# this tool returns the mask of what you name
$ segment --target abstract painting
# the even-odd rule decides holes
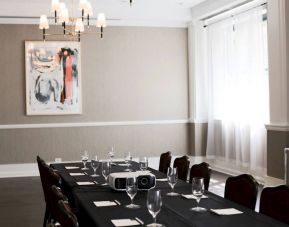
[[[76,42],[26,41],[25,46],[26,76],[26,105],[27,115],[51,115],[74,114],[82,114],[81,89],[81,84],[80,43]]]

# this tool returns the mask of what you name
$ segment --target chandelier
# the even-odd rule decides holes
[[[89,32],[85,31],[85,23],[89,29],[91,17],[93,14],[91,3],[87,0],[79,0],[79,9],[81,12],[81,16],[78,17],[70,16],[67,8],[65,3],[58,0],[52,0],[51,5],[51,11],[54,12],[54,21],[55,25],[62,25],[62,33],[56,33],[50,34],[46,33],[46,30],[49,29],[49,24],[47,15],[41,15],[39,25],[39,29],[43,30],[43,39],[45,42],[46,36],[63,36],[73,38],[77,38],[80,43],[81,35],[90,34],[100,34],[100,37],[103,38],[103,33],[106,26],[106,19],[103,13],[98,14],[96,23],[96,27],[100,28],[100,32]]]

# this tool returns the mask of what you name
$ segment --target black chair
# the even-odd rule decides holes
[[[172,155],[171,157],[171,152],[169,151],[165,153],[163,153],[161,154],[159,164],[159,171],[165,174],[167,174],[168,169],[170,166]]]
[[[200,178],[204,178],[204,184],[205,190],[208,190],[210,181],[211,173],[211,169],[208,163],[204,162],[201,162],[203,163],[193,165],[191,168],[190,173],[189,182],[192,183],[192,178],[196,177]]]
[[[47,165],[45,161],[38,156],[36,157],[39,170],[44,196],[46,204],[45,212],[44,216],[43,227],[46,227],[47,223],[50,223],[53,218],[51,214],[51,210],[50,193],[51,187],[52,185],[56,185],[60,187],[61,181],[61,179],[59,175],[51,168]]]
[[[72,213],[71,208],[68,202],[67,201],[59,200],[58,203],[58,222],[60,223],[61,227],[76,227],[80,226],[78,224],[77,218],[73,212]]]
[[[257,181],[253,178],[253,176],[247,174],[243,174],[238,176],[233,177],[229,177],[226,181],[225,188],[225,194],[224,196],[225,198],[237,203],[253,210],[255,210],[256,203],[258,191],[258,187],[259,185]]]
[[[56,185],[52,185],[49,195],[50,201],[51,214],[54,219],[52,222],[54,223],[60,219],[59,217],[59,213],[58,202],[60,200],[64,200],[62,201],[68,202],[68,200],[66,196],[63,193],[61,189],[62,188],[57,187]]]
[[[180,157],[175,159],[174,162],[173,167],[176,168],[177,168],[178,178],[184,181],[188,180],[187,179],[189,168],[190,163],[189,158],[189,157],[185,155],[185,156]]]
[[[279,185],[281,186],[274,187],[270,187],[264,188],[261,194],[260,201],[260,208],[259,212],[282,222],[289,224],[289,186],[287,185]]]
[[[37,156],[36,160],[37,160],[38,167],[41,181],[43,191],[46,205],[45,212],[44,216],[43,227],[46,227],[46,223],[47,224],[50,217],[50,208],[48,204],[49,204],[49,194],[48,190],[49,188],[46,179],[47,179],[47,175],[49,171],[49,167],[44,160]]]

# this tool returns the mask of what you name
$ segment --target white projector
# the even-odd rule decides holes
[[[130,177],[136,177],[137,179],[138,190],[148,190],[155,187],[156,182],[155,177],[155,175],[154,175],[148,171],[138,171],[134,172],[121,172],[111,173],[109,176],[109,184],[113,189],[122,191],[126,190],[126,179]]]

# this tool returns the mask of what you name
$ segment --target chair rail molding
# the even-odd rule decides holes
[[[115,126],[125,126],[146,125],[152,125],[173,124],[185,124],[189,123],[189,119],[177,119],[175,120],[156,120],[134,121],[117,121],[95,122],[79,122],[57,123],[46,123],[24,124],[4,124],[0,125],[0,129],[28,129],[47,128],[62,128],[83,127],[94,127]]]
[[[277,131],[288,132],[289,130],[289,125],[285,124],[284,125],[278,124],[266,124],[265,126],[268,131]]]

